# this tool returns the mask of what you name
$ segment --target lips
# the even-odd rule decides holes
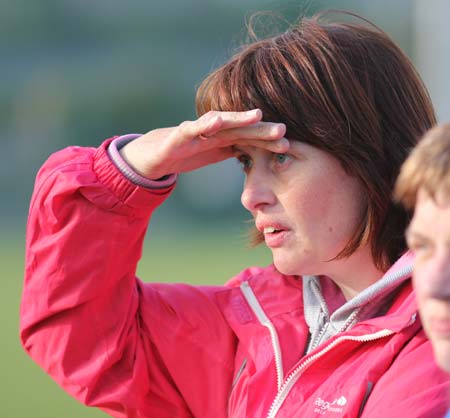
[[[434,318],[429,320],[429,326],[430,330],[433,334],[441,336],[441,337],[450,338],[450,319],[448,318],[442,319]]]
[[[280,224],[275,222],[266,221],[262,222],[263,221],[257,221],[256,223],[256,227],[259,231],[265,235],[267,234],[271,234],[280,232],[288,230],[287,229],[287,228]]]
[[[284,226],[280,224],[268,221],[264,222],[259,221],[255,223],[257,228],[264,236],[265,244],[270,248],[274,248],[281,247],[286,241],[288,234],[289,230]]]
[[[266,234],[271,234],[276,233],[281,231],[281,230],[271,226],[267,227],[266,226],[263,230],[263,233]]]

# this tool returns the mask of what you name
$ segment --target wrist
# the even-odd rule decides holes
[[[130,147],[136,144],[130,144],[142,135],[138,134],[130,134],[128,135],[120,136],[111,142],[108,148],[108,153],[112,161],[115,165],[126,178],[137,185],[148,188],[165,188],[172,185],[177,180],[177,174],[172,174],[167,175],[157,178],[149,178],[142,174],[142,172],[134,165],[130,161],[129,155]],[[127,147],[128,143],[130,146]]]

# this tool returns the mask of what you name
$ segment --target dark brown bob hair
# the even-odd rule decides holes
[[[257,108],[261,109],[266,121],[281,122],[287,125],[286,138],[309,144],[328,152],[340,161],[346,171],[360,180],[367,193],[367,211],[359,226],[346,246],[336,257],[341,258],[351,255],[359,246],[370,242],[372,253],[377,267],[386,270],[406,249],[404,232],[409,220],[408,212],[392,202],[392,190],[401,165],[416,142],[436,122],[432,103],[423,82],[408,58],[386,33],[362,17],[346,12],[326,11],[309,18],[304,17],[283,33],[244,45],[229,61],[209,75],[198,88],[196,100],[197,113],[201,115],[211,110],[228,111],[241,111]],[[341,21],[330,17],[342,17]],[[349,18],[358,21],[343,21]]]

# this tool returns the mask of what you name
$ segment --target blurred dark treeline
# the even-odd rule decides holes
[[[23,230],[28,203],[36,171],[50,153],[68,145],[96,146],[108,136],[147,131],[154,128],[177,124],[183,120],[195,118],[194,104],[195,88],[208,73],[227,59],[235,48],[245,40],[245,22],[252,13],[259,10],[271,10],[281,13],[290,21],[305,12],[309,14],[328,7],[353,10],[373,20],[391,34],[407,52],[410,48],[410,1],[331,0],[327,1],[203,0],[127,0],[43,0],[37,1],[1,0],[0,17],[1,84],[0,93],[0,138],[3,162],[0,166],[1,227]],[[232,162],[184,176],[164,215],[182,224],[186,222],[228,220],[243,213],[238,202],[242,176]]]

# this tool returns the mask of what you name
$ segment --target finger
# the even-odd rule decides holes
[[[254,109],[249,111],[235,112],[225,112],[211,111],[202,116],[199,120],[212,121],[219,116],[221,120],[220,126],[219,124],[211,124],[209,129],[201,133],[206,137],[213,135],[220,130],[232,129],[233,128],[243,127],[257,123],[261,121],[262,117],[262,111],[259,109]]]
[[[271,152],[278,153],[287,153],[290,147],[290,142],[286,138],[282,138],[278,140],[265,141],[263,140],[244,140],[239,142],[239,145],[246,146],[254,147],[266,150]]]
[[[261,122],[247,127],[241,128],[235,128],[233,131],[233,135],[236,135],[240,138],[251,139],[274,140],[280,139],[284,137],[286,133],[286,125],[282,123],[266,122]]]
[[[211,112],[206,116],[200,118],[194,121],[185,121],[180,124],[176,129],[174,133],[177,138],[181,143],[193,140],[195,138],[200,138],[205,139],[213,133],[221,129],[223,123],[220,112]]]
[[[231,145],[245,141],[251,140],[274,141],[283,138],[286,132],[286,127],[283,123],[259,122],[250,126],[223,130],[217,132],[208,138],[210,141],[210,146],[222,146]]]
[[[267,141],[263,140],[252,140],[246,139],[239,141],[235,141],[234,145],[218,145],[218,143],[214,141],[209,142],[209,147],[204,146],[200,147],[204,150],[197,153],[200,155],[203,153],[212,153],[217,152],[217,155],[222,155],[223,159],[229,158],[230,156],[234,156],[235,150],[239,148],[239,146],[252,147],[258,148],[275,153],[287,153],[290,148],[290,144],[289,140],[285,138],[280,139]],[[232,152],[229,153],[224,157],[225,150]]]
[[[260,123],[262,117],[262,113],[260,109],[254,109],[249,111],[235,112],[210,111],[195,121],[186,121],[180,124],[177,131],[179,138],[182,142],[196,138],[203,140],[205,140],[223,130],[242,128]]]
[[[253,123],[262,120],[262,111],[259,109],[251,109],[253,110],[241,111],[216,111],[212,110],[202,115],[198,120],[207,120],[213,118],[220,115],[227,124],[231,124],[235,123],[239,124],[244,123]]]

